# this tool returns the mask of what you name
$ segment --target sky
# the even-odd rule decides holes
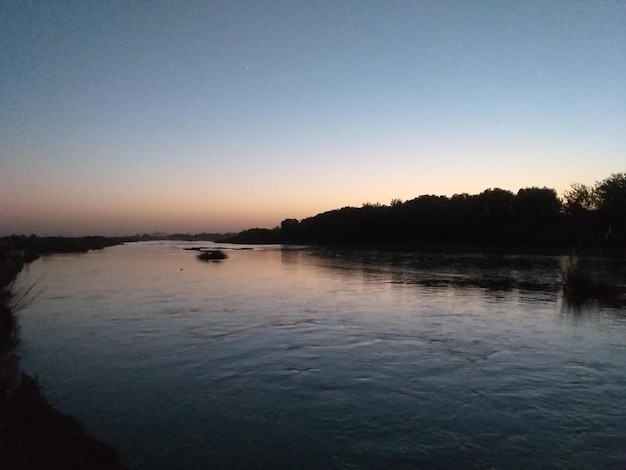
[[[552,187],[560,193],[574,183],[592,184],[626,168],[626,2],[593,0],[325,1],[0,0],[0,235],[124,235],[157,231],[173,233],[224,232],[279,225],[284,218],[303,218],[336,208],[417,197],[423,194],[479,193],[488,188]]]

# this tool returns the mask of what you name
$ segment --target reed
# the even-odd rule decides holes
[[[585,263],[581,263],[580,259],[574,255],[563,257],[560,261],[560,275],[564,294],[570,298],[591,298],[609,300],[614,298],[619,295],[619,291],[618,287],[607,280],[598,270]]]

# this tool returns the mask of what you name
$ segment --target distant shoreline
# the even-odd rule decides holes
[[[281,237],[278,228],[272,229],[255,228],[243,231],[237,234],[180,234],[153,236],[149,235],[122,237],[91,236],[85,237],[65,237],[61,236],[45,237],[18,235],[0,237],[0,261],[6,264],[7,258],[12,262],[28,263],[41,256],[52,254],[79,253],[130,243],[145,241],[208,241],[218,243],[261,245],[297,245],[313,247],[322,249],[382,251],[395,252],[413,252],[450,254],[455,253],[476,253],[514,255],[549,255],[612,256],[626,257],[626,247],[619,244],[595,246],[579,246],[567,244],[558,245],[514,244],[482,244],[414,241],[376,241],[297,242],[293,240],[286,240]]]
[[[504,246],[470,245],[428,244],[417,242],[343,243],[293,243],[273,241],[249,239],[241,240],[236,237],[230,237],[216,241],[220,243],[228,243],[238,245],[252,245],[303,246],[326,250],[365,251],[379,251],[397,253],[464,254],[470,253],[479,254],[485,254],[555,256],[577,255],[594,257],[613,256],[626,257],[626,247],[590,248],[566,246],[553,246],[549,247],[533,246],[516,246],[508,247]]]

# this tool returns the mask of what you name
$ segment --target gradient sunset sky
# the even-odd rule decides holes
[[[514,191],[527,186],[549,186],[561,192],[575,182],[590,184],[626,169],[626,1],[367,1],[179,1],[3,0],[0,4],[0,236],[15,233],[47,235],[119,235],[159,231],[171,232],[236,231],[252,227],[273,227],[286,218],[301,218],[338,207],[413,198],[422,194],[478,193],[494,186]]]

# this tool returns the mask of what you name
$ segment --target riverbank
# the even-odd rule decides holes
[[[30,238],[28,248],[17,246],[6,246],[0,258],[0,375],[0,466],[2,470],[25,469],[124,469],[119,456],[113,447],[97,440],[87,434],[78,420],[57,410],[47,401],[35,379],[21,371],[15,349],[19,341],[19,328],[15,311],[22,299],[16,299],[11,292],[12,283],[25,264],[36,258],[43,252],[48,253],[56,251],[50,248],[49,239],[43,241],[38,250],[37,240]],[[114,240],[105,243],[99,238],[91,245],[83,239],[67,239],[67,244],[55,244],[59,251],[66,252],[101,248],[120,243]]]
[[[97,440],[87,434],[78,420],[55,409],[47,401],[37,384],[36,380],[26,374],[22,374],[19,388],[4,395],[0,401],[0,469],[124,469],[119,456],[113,447]]]

